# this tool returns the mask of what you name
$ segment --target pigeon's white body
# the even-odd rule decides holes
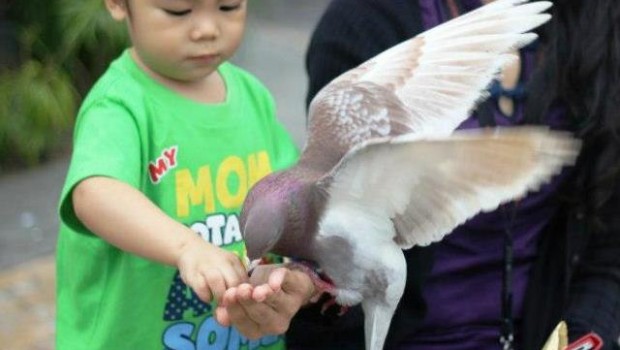
[[[574,163],[580,144],[567,134],[532,127],[454,132],[478,102],[486,97],[486,88],[502,67],[514,59],[513,51],[534,40],[537,35],[527,32],[548,20],[551,16],[541,13],[552,5],[546,1],[527,3],[523,0],[497,0],[491,4],[436,27],[396,46],[338,77],[317,94],[310,106],[308,142],[297,165],[285,171],[268,176],[250,190],[241,215],[241,226],[250,258],[257,258],[270,251],[283,255],[316,261],[334,283],[336,301],[344,306],[362,303],[365,315],[366,347],[373,350],[382,349],[394,310],[402,294],[406,276],[406,265],[402,250],[440,240],[457,226],[481,211],[488,211],[537,188],[565,165]]]
[[[329,209],[321,222],[317,239],[318,243],[326,252],[317,262],[337,287],[333,294],[337,303],[344,306],[356,305],[361,302],[365,317],[365,341],[368,349],[380,349],[387,334],[392,316],[405,288],[407,270],[405,258],[400,247],[390,238],[394,236],[394,227],[391,221],[381,217],[366,216],[360,217],[359,212],[345,207]],[[339,247],[331,244],[334,235],[339,239],[343,238],[352,244],[350,249],[356,253],[349,255]],[[337,232],[346,232],[343,236]],[[343,264],[343,258],[348,262]]]

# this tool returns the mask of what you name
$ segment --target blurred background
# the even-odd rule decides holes
[[[110,62],[127,44],[123,25],[112,21],[103,6],[103,0],[0,0],[0,342],[2,349],[54,349],[54,255],[58,225],[56,205],[71,153],[71,135],[76,111],[84,95]],[[279,116],[300,147],[304,141],[306,79],[303,60],[310,33],[329,0],[254,0],[249,2],[249,15],[244,46],[232,60],[255,74],[270,88],[276,99]]]

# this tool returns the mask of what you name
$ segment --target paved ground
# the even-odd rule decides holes
[[[53,349],[54,319],[54,252],[58,223],[56,215],[56,206],[60,189],[66,173],[68,157],[57,158],[35,169],[0,175],[0,343],[3,349],[20,350]],[[256,74],[274,93],[281,119],[301,147],[304,141],[304,98],[306,87],[303,59],[310,32],[328,0],[315,0],[295,1],[295,5],[285,0],[250,1],[250,13],[245,45],[233,60]]]

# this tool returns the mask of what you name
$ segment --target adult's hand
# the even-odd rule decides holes
[[[257,339],[266,335],[283,334],[288,328],[293,317],[301,307],[311,301],[316,301],[319,296],[312,280],[306,273],[298,270],[292,270],[280,265],[262,265],[255,268],[250,279],[250,283],[244,283],[227,290],[215,312],[216,320],[224,326],[235,325],[239,332],[250,339]]]

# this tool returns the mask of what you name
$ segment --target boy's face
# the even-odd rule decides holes
[[[221,63],[233,56],[241,41],[245,25],[246,11],[246,0],[106,0],[106,4],[113,17],[118,20],[127,19],[129,31],[138,60],[153,74],[162,78],[185,82],[197,82],[214,72]]]

